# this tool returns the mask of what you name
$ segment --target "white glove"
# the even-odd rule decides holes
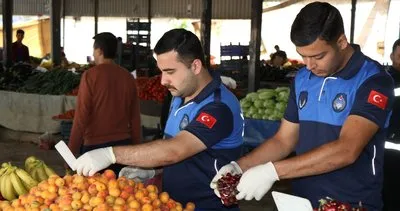
[[[239,200],[245,199],[246,200],[251,200],[254,198],[259,201],[270,189],[274,183],[274,182],[279,180],[279,178],[275,168],[272,162],[267,162],[269,163],[256,166],[246,171],[242,176],[236,189],[240,192],[235,197]]]
[[[217,173],[212,180],[210,184],[210,186],[214,191],[216,195],[220,198],[220,194],[217,187],[217,183],[220,178],[224,175],[228,173],[235,174],[242,174],[243,172],[239,165],[234,161],[230,161],[232,162],[222,167]]]
[[[92,176],[97,172],[106,168],[112,164],[114,164],[116,161],[115,155],[114,155],[112,147],[105,147],[107,148],[103,148],[97,149],[87,152],[78,158],[75,165],[77,173],[80,175],[88,176]]]
[[[144,169],[131,166],[127,166],[127,167],[122,168],[120,172],[119,173],[119,177],[123,176],[129,179],[132,179],[139,182],[143,182],[154,177],[155,175],[155,170],[153,169]]]

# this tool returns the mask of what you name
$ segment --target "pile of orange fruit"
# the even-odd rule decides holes
[[[12,201],[0,201],[0,211],[17,211],[21,210],[34,211],[82,210],[105,211],[111,210],[116,211],[120,210],[135,211],[194,211],[195,206],[192,202],[187,203],[185,207],[180,203],[173,200],[167,192],[159,193],[157,187],[153,185],[144,186],[144,184],[130,180],[124,177],[116,178],[116,174],[111,170],[107,170],[102,174],[97,174],[91,177],[86,177],[78,175],[67,175],[62,178],[58,176],[54,175],[39,183],[37,187],[33,187],[27,194],[19,196],[19,198]]]

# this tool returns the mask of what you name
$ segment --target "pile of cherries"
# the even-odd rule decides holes
[[[222,176],[218,181],[217,184],[217,188],[219,192],[221,197],[220,197],[222,201],[225,206],[230,206],[238,203],[236,197],[236,195],[238,192],[236,188],[239,182],[242,175],[241,174],[237,174],[233,175],[231,173],[227,173],[227,174]]]
[[[366,211],[368,210],[364,207],[363,207],[361,202],[360,202],[358,207],[353,207],[348,203],[344,203],[333,199],[331,198],[327,197],[324,199],[319,200],[320,206],[319,204],[319,208],[314,209],[314,211]]]

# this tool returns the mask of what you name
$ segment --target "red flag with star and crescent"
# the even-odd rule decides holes
[[[374,90],[372,90],[369,95],[368,99],[368,103],[370,103],[384,110],[386,108],[388,97],[381,93]]]
[[[214,126],[217,121],[216,118],[215,118],[211,115],[207,113],[203,112],[202,111],[196,119],[196,121],[197,121],[203,124],[209,128],[210,129]]]

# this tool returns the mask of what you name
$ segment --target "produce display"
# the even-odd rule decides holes
[[[76,175],[67,175],[62,178],[56,175],[51,176],[46,180],[40,182],[37,186],[30,189],[28,194],[20,195],[18,199],[11,201],[4,201],[0,202],[0,210],[50,210],[54,211],[61,210],[91,210],[98,211],[102,210],[155,211],[170,211],[177,210],[194,211],[195,206],[192,202],[187,203],[185,207],[180,203],[172,199],[167,192],[159,193],[157,187],[153,185],[144,186],[143,183],[138,183],[132,180],[129,180],[124,177],[116,178],[116,174],[111,170],[107,170],[102,174],[96,174],[91,177],[87,177]]]
[[[323,199],[319,200],[320,204],[319,208],[313,210],[316,211],[366,211],[368,210],[364,207],[362,207],[361,201],[360,204],[358,207],[351,207],[351,205],[347,203],[343,203],[333,199],[326,197],[326,199]]]
[[[75,113],[75,109],[73,109],[66,111],[66,112],[52,117],[53,119],[58,120],[73,120]]]
[[[11,163],[3,163],[0,172],[0,190],[1,194],[5,199],[10,201],[16,199],[20,196],[27,194],[30,190],[38,185],[38,182],[45,180],[51,176],[56,175],[54,171],[41,161],[33,157],[29,157],[25,162],[25,166],[27,170],[22,169],[15,166],[11,165]]]
[[[138,93],[139,99],[144,100],[150,100],[155,101],[161,103],[163,102],[165,97],[167,94],[168,90],[165,86],[161,85],[161,77],[162,76],[158,75],[153,77],[146,79],[148,78],[139,78],[137,79],[138,89]]]
[[[49,178],[50,176],[55,175],[57,174],[41,160],[40,160],[33,156],[29,156],[25,161],[25,169],[33,178],[39,182],[43,181]]]
[[[29,78],[25,81],[23,86],[18,89],[19,92],[29,93],[33,93],[47,95],[62,95],[68,93],[78,86],[80,82],[80,76],[70,71],[65,70],[61,69],[55,69],[50,71],[42,73],[39,73]]]
[[[218,192],[220,193],[220,197],[222,201],[225,206],[230,206],[238,203],[236,197],[236,196],[238,192],[236,188],[240,180],[241,176],[241,174],[237,174],[233,175],[231,173],[227,173],[227,174],[223,176],[218,180],[217,185]]]
[[[283,117],[288,101],[290,88],[286,87],[279,87],[275,89],[261,89],[256,92],[250,93],[244,98],[240,100],[240,103],[244,116],[248,118],[260,119],[271,120],[279,120]]]
[[[30,65],[22,64],[17,64],[8,69],[3,70],[2,68],[0,71],[0,90],[16,91],[21,87],[23,86],[25,81],[29,78],[39,73],[33,69]]]
[[[76,96],[78,92],[78,87],[81,77],[79,73],[92,66],[87,65],[81,66],[73,72],[68,70],[68,68],[64,67],[60,67],[49,69],[49,71],[43,72],[40,71],[28,64],[19,63],[9,68],[4,70],[0,66],[0,90],[12,91],[17,92],[38,94],[49,95],[62,95],[66,94],[69,95]]]

